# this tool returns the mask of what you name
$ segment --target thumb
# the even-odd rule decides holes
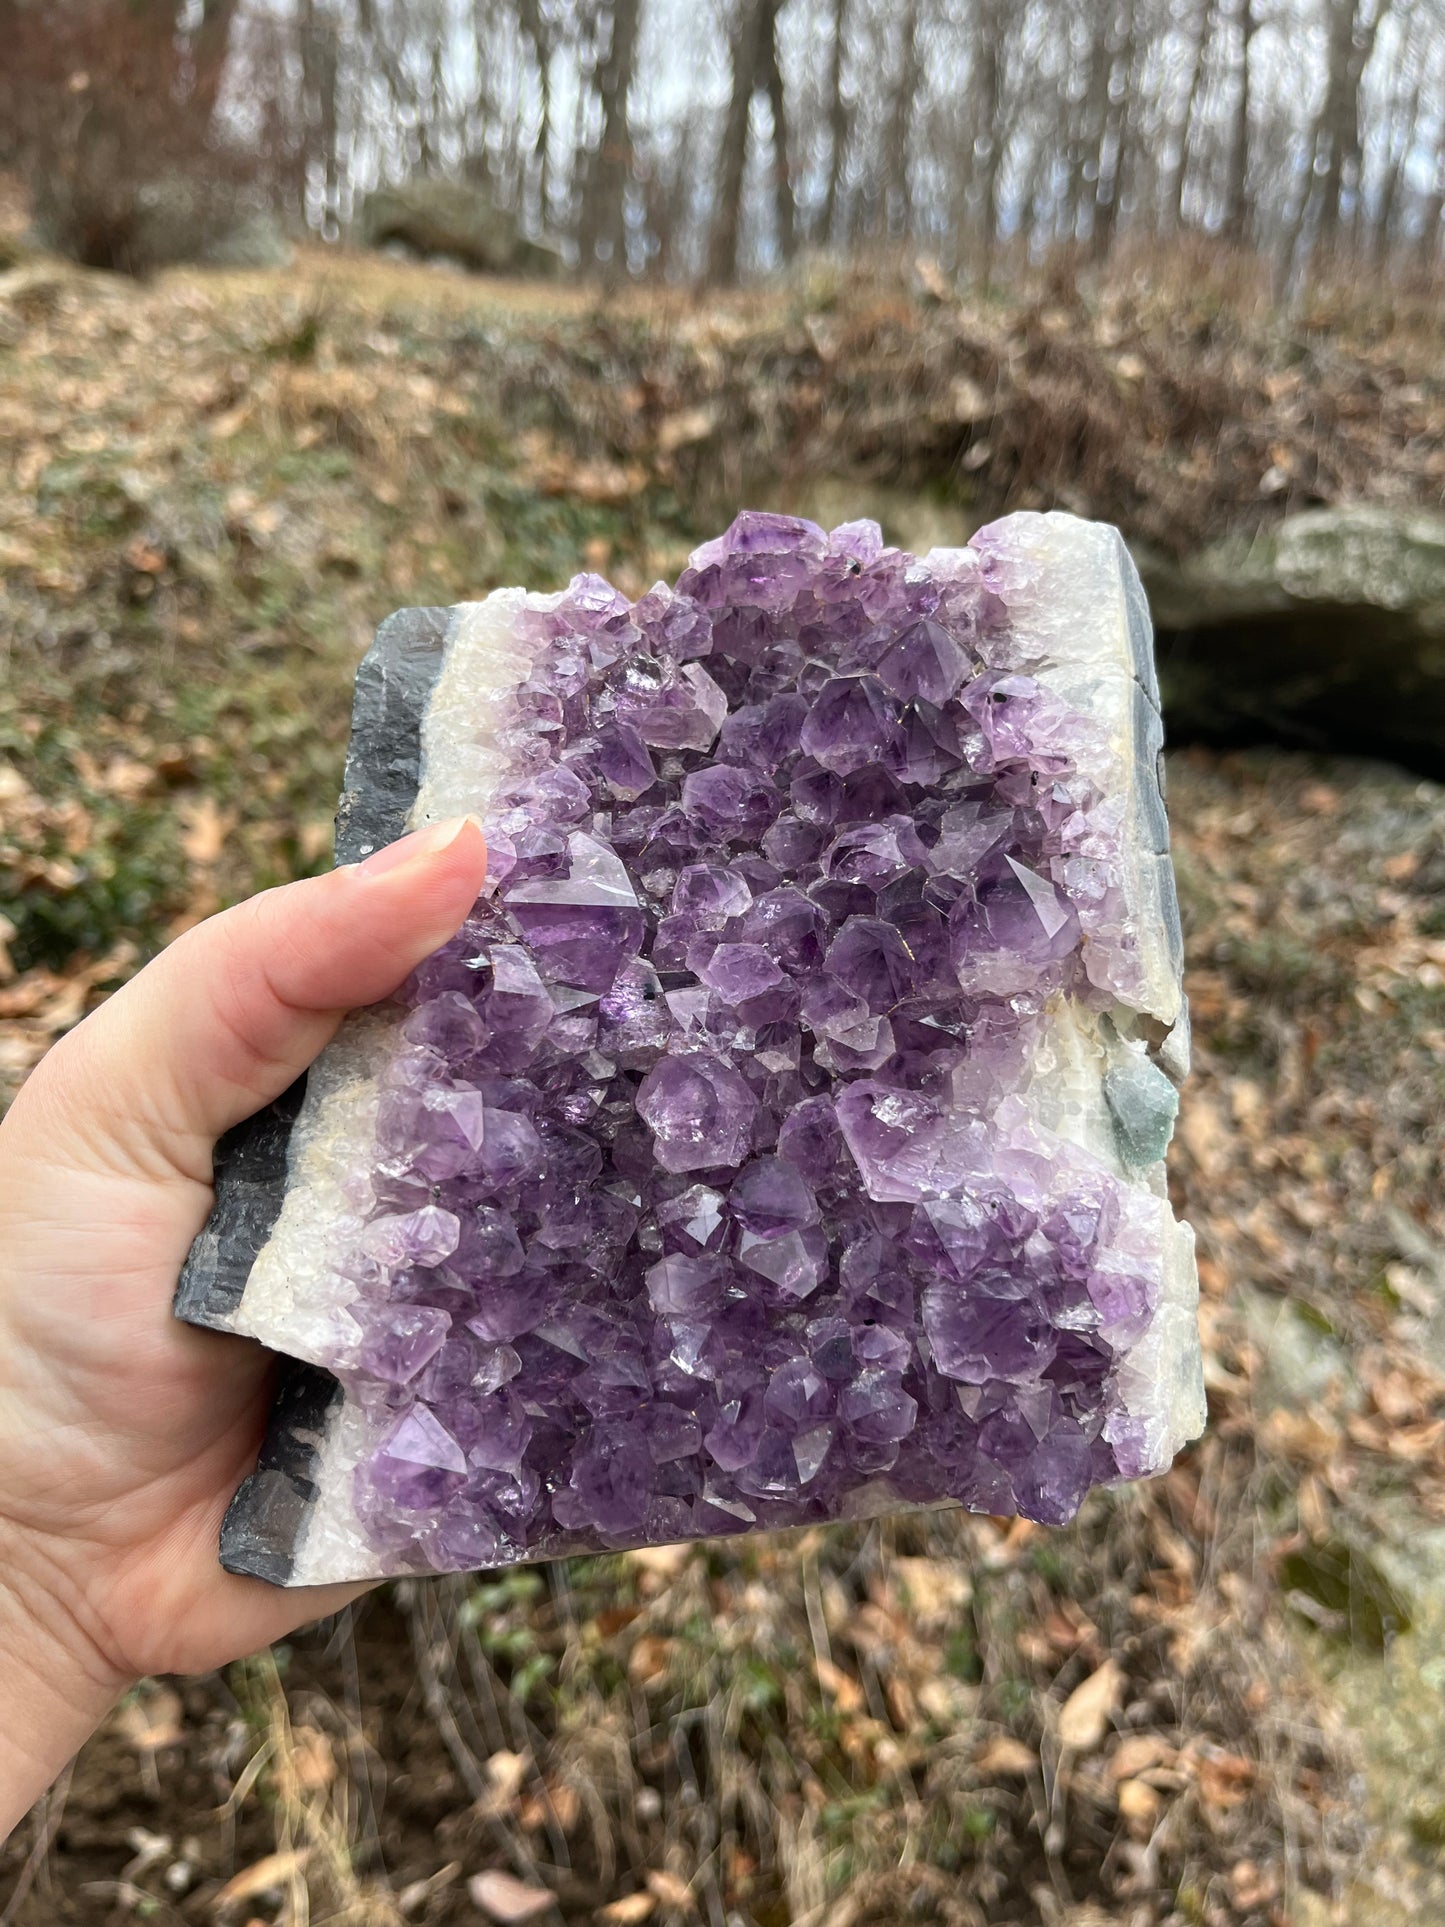
[[[330,1039],[346,1010],[377,1001],[396,989],[415,965],[456,931],[477,897],[486,871],[486,847],[476,819],[463,818],[421,829],[354,865],[269,891],[190,929],[51,1050],[21,1092],[10,1115],[23,1111],[31,1141],[46,1145],[49,1161],[154,1178],[176,1176],[209,1183],[214,1139],[287,1088]]]

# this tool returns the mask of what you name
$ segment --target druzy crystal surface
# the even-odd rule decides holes
[[[1117,536],[1066,517],[1014,516],[960,548],[917,558],[884,545],[879,529],[749,513],[635,603],[593,575],[550,597],[505,592],[456,612],[422,716],[415,822],[462,807],[482,812],[492,861],[484,894],[458,935],[417,969],[391,1008],[358,1016],[317,1068],[291,1141],[286,1197],[229,1323],[326,1369],[342,1389],[309,1424],[306,1503],[292,1520],[287,1578],[492,1566],[556,1553],[802,1524],[942,1501],[1062,1523],[1092,1486],[1159,1471],[1201,1421],[1190,1239],[1168,1210],[1160,1168],[1184,1053],[1175,914],[1154,768],[1159,740],[1142,598]]]

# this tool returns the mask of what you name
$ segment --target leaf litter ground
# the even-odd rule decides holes
[[[1212,1420],[1209,1435],[1158,1485],[1096,1499],[1067,1534],[948,1513],[740,1546],[686,1548],[380,1594],[343,1621],[209,1680],[143,1684],[0,1860],[0,1918],[7,1922],[637,1920],[859,1927],[908,1919],[1082,1927],[1399,1920],[1439,1902],[1445,1791],[1431,1715],[1445,1570],[1445,1229],[1439,1203],[1445,1016],[1445,791],[1376,766],[1183,752],[1170,769],[1200,1063],[1172,1164],[1177,1203],[1200,1230]],[[5,674],[0,704],[0,1078],[14,1088],[53,1039],[175,930],[255,887],[325,865],[354,660],[386,608],[603,566],[634,589],[677,566],[723,490],[783,473],[787,444],[944,523],[1053,500],[1180,540],[1281,506],[1245,475],[1315,462],[1302,500],[1361,490],[1381,433],[1430,461],[1416,428],[1435,406],[1407,329],[1317,339],[1309,366],[1254,337],[1216,289],[1213,317],[1166,324],[1136,286],[1086,312],[1053,296],[968,321],[1014,371],[1005,392],[936,304],[814,291],[700,320],[679,309],[615,310],[366,263],[345,272],[308,265],[292,279],[173,277],[142,291],[40,265],[0,283],[0,425],[14,482],[0,501]],[[1206,459],[1204,431],[1165,417],[1148,462],[1116,440],[1150,413],[1097,400],[1101,357],[1129,396],[1133,358],[1216,371],[1248,457]],[[1074,369],[1051,405],[1085,410],[1042,472],[1022,439],[1031,332],[1056,332]],[[1386,397],[1372,415],[1344,407],[1311,457],[1318,393],[1363,394],[1373,381]],[[1436,484],[1404,465],[1389,483],[1419,497]],[[722,436],[742,466],[706,479]]]

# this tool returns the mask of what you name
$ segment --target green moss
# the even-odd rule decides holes
[[[745,1709],[755,1715],[765,1713],[784,1704],[784,1692],[781,1678],[773,1666],[756,1654],[750,1654],[744,1658],[738,1672],[738,1689]]]
[[[1280,1568],[1281,1590],[1286,1594],[1299,1593],[1323,1609],[1328,1618],[1321,1622],[1329,1635],[1362,1650],[1382,1653],[1393,1637],[1409,1630],[1413,1618],[1409,1604],[1366,1547],[1333,1536],[1322,1542],[1288,1553]]]
[[[475,1626],[482,1626],[503,1616],[513,1607],[527,1607],[540,1598],[545,1589],[545,1581],[534,1569],[523,1567],[504,1573],[495,1580],[476,1586],[463,1604],[461,1612],[464,1623]]]
[[[1331,1338],[1340,1336],[1339,1326],[1318,1306],[1310,1301],[1296,1298],[1291,1301],[1291,1307],[1295,1316],[1312,1331]]]
[[[1034,1706],[1035,1692],[1033,1684],[1028,1678],[1016,1675],[1006,1675],[994,1683],[992,1691],[998,1716],[1003,1723],[1011,1725],[1025,1717]]]
[[[965,1617],[950,1631],[944,1646],[944,1667],[950,1676],[971,1684],[976,1684],[982,1679],[982,1665],[975,1629],[971,1619]]]
[[[1445,1803],[1437,1806],[1419,1808],[1408,1816],[1407,1824],[1411,1839],[1418,1848],[1433,1855],[1445,1854]]]

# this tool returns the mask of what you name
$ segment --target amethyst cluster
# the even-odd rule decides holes
[[[1142,1007],[1147,965],[1130,888],[1127,783],[1111,789],[1109,732],[1041,675],[1011,599],[1032,584],[1000,532],[918,562],[862,521],[832,531],[778,515],[744,514],[668,587],[631,602],[594,575],[506,608],[517,674],[485,724],[496,781],[485,811],[492,874],[466,926],[405,985],[399,1034],[380,1069],[369,1172],[351,1179],[343,1313],[309,1354],[340,1377],[354,1422],[349,1498],[375,1570],[456,1570],[569,1551],[785,1526],[945,1501],[1060,1523],[1091,1486],[1157,1468],[1158,1440],[1129,1393],[1127,1362],[1156,1324],[1172,1225],[1160,1195],[1085,1131],[1047,1127],[1031,1094],[1050,1065],[1067,1079],[1060,1012],[1069,1035],[1114,1037]],[[1160,1080],[1136,1039],[1129,1074]]]

